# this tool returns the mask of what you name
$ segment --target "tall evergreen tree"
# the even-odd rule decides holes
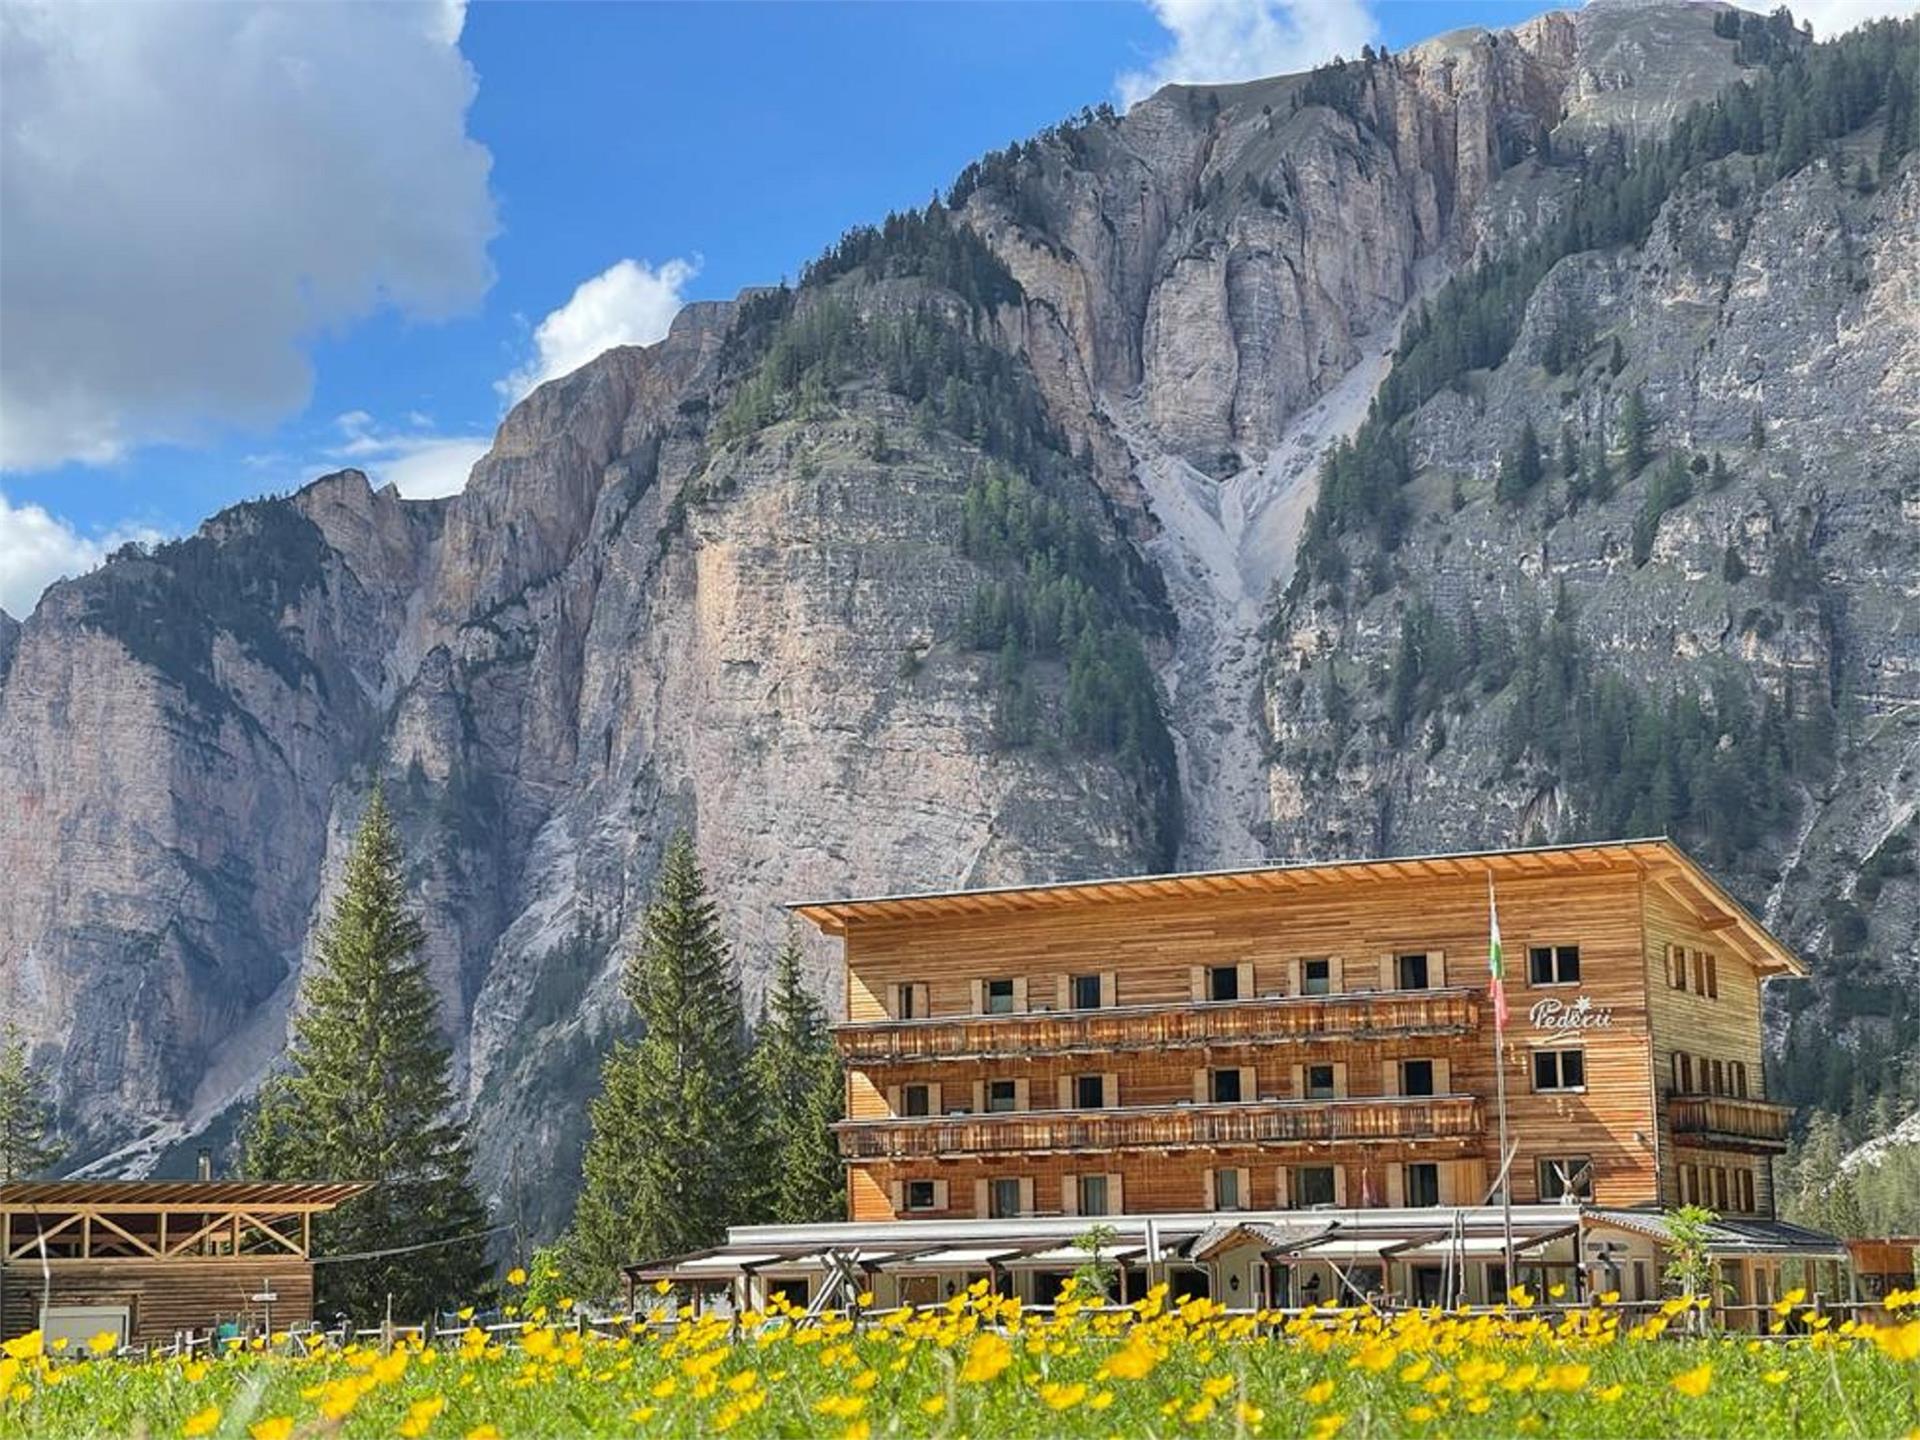
[[[766,1137],[767,1192],[763,1204],[769,1219],[777,1223],[811,1223],[843,1218],[846,1181],[830,1125],[844,1113],[843,1075],[822,1008],[804,985],[798,940],[790,933],[779,951],[751,1063],[761,1101]]]
[[[564,1252],[567,1277],[584,1294],[609,1295],[616,1289],[621,1264],[699,1248],[722,1240],[727,1224],[751,1217],[763,1188],[758,1171],[760,1132],[738,981],[691,840],[683,831],[671,840],[645,917],[642,944],[627,966],[622,988],[645,1028],[641,1040],[617,1046],[603,1066],[603,1092],[590,1109],[592,1131],[583,1161],[583,1190]]]
[[[1642,388],[1636,384],[1628,393],[1623,403],[1619,424],[1621,446],[1624,452],[1624,468],[1628,479],[1638,475],[1651,460],[1650,442],[1651,424]]]
[[[17,1026],[9,1021],[0,1044],[0,1183],[28,1179],[43,1172],[61,1158],[63,1152],[54,1136],[53,1106],[46,1094],[44,1077],[32,1068],[24,1037]]]
[[[381,1316],[391,1296],[394,1315],[410,1320],[471,1298],[485,1279],[485,1211],[472,1184],[470,1144],[453,1114],[449,1049],[439,1030],[437,1001],[420,954],[426,934],[405,903],[402,849],[382,792],[375,788],[352,845],[342,890],[318,938],[313,965],[303,981],[285,1071],[268,1080],[246,1141],[245,1168],[253,1177],[372,1181],[372,1189],[315,1223],[321,1254],[359,1254],[458,1239],[462,1242],[319,1268],[317,1305],[367,1320]]]

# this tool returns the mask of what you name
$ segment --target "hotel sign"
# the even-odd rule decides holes
[[[1611,1007],[1595,1005],[1590,996],[1583,994],[1568,1003],[1553,997],[1543,999],[1534,1004],[1528,1012],[1529,1023],[1536,1029],[1559,1032],[1572,1032],[1611,1028],[1613,1013]]]

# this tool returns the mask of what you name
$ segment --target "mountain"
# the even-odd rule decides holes
[[[411,503],[349,471],[221,513],[183,542],[123,551],[0,636],[0,1000],[52,1064],[76,1165],[173,1169],[190,1144],[221,1140],[279,1050],[314,916],[332,892],[355,816],[377,780],[402,823],[487,1186],[509,1214],[548,1231],[566,1214],[597,1057],[623,1023],[614,980],[668,836],[692,829],[757,993],[795,897],[1672,829],[1816,961],[1818,985],[1776,998],[1782,1077],[1835,1109],[1913,1080],[1885,1062],[1913,1040],[1920,905],[1911,854],[1920,722],[1920,339],[1912,322],[1920,227],[1912,22],[1814,48],[1794,26],[1712,5],[1599,3],[1248,85],[1167,88],[1120,117],[1101,108],[967,167],[944,203],[849,234],[789,286],[688,307],[657,346],[615,349],[516,405],[460,496]]]

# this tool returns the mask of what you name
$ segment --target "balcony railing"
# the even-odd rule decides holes
[[[846,1061],[853,1066],[1029,1055],[1061,1055],[1219,1046],[1263,1045],[1468,1034],[1479,1028],[1479,993],[1467,989],[1293,997],[848,1023],[834,1027],[837,1042]]]
[[[1448,1096],[1128,1107],[1100,1110],[1033,1111],[841,1122],[837,1127],[843,1155],[852,1160],[935,1158],[1036,1153],[1236,1146],[1306,1142],[1366,1142],[1478,1137],[1483,1127],[1476,1096]]]
[[[1793,1113],[1791,1107],[1760,1100],[1692,1094],[1677,1094],[1668,1096],[1669,1126],[1676,1138],[1724,1149],[1761,1153],[1785,1151]]]

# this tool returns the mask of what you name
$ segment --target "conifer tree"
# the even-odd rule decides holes
[[[358,1254],[457,1239],[461,1242],[319,1268],[318,1308],[372,1321],[384,1315],[390,1297],[395,1318],[412,1321],[472,1298],[485,1278],[485,1211],[472,1184],[470,1144],[453,1114],[449,1049],[439,1030],[437,1001],[420,954],[425,932],[405,903],[402,849],[381,790],[375,788],[352,844],[341,892],[321,930],[293,1022],[286,1069],[266,1082],[246,1143],[244,1168],[257,1179],[371,1180],[373,1188],[315,1223],[320,1254]]]
[[[0,1043],[0,1183],[34,1178],[58,1161],[63,1153],[53,1134],[53,1107],[45,1092],[44,1078],[31,1065],[24,1037],[17,1026],[9,1022]]]
[[[605,1296],[616,1291],[621,1264],[693,1250],[723,1239],[727,1224],[751,1218],[763,1186],[758,1170],[760,1134],[738,981],[691,840],[683,831],[670,841],[646,916],[641,945],[627,965],[622,988],[645,1028],[640,1041],[618,1045],[603,1066],[603,1092],[591,1108],[591,1134],[583,1161],[583,1190],[564,1252],[566,1275],[580,1293]]]
[[[764,1209],[774,1223],[812,1223],[844,1218],[844,1175],[831,1127],[844,1111],[843,1076],[822,1009],[803,983],[799,942],[789,933],[779,952],[751,1062],[765,1122],[767,1181]]]
[[[1651,454],[1649,446],[1651,425],[1642,388],[1636,384],[1628,393],[1623,404],[1619,423],[1621,444],[1624,452],[1624,467],[1628,479],[1638,475],[1650,461]]]

